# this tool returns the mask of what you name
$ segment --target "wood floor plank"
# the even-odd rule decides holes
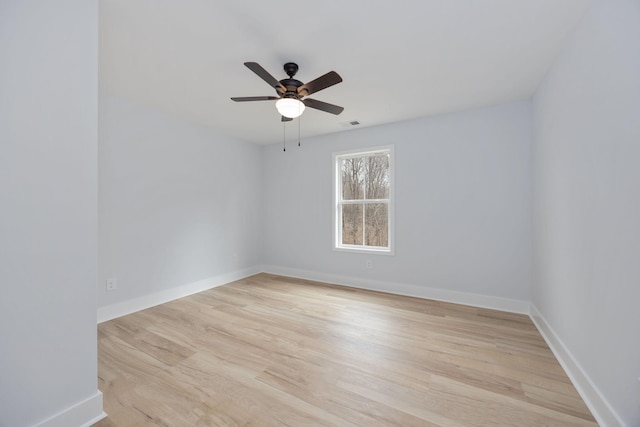
[[[99,427],[164,426],[423,426],[427,427],[510,426],[598,426],[593,417],[528,316],[454,304],[393,295],[267,274],[261,274],[98,325],[99,385],[109,417],[94,425]]]

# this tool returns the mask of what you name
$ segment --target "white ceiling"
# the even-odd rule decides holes
[[[576,25],[587,6],[587,0],[424,0],[375,2],[370,0],[271,1],[241,0],[100,0],[100,87],[103,92],[213,128],[230,136],[260,144],[282,142],[283,125],[272,101],[237,103],[230,100],[232,96],[275,95],[275,91],[242,64],[247,61],[256,61],[278,79],[287,77],[282,68],[285,62],[294,61],[301,67],[295,78],[307,82],[331,70],[338,72],[345,81],[310,97],[342,106],[346,109],[338,116],[308,108],[302,117],[300,134],[305,137],[354,129],[347,122],[358,120],[362,127],[530,98],[571,30]],[[297,133],[296,121],[288,124],[288,131]]]

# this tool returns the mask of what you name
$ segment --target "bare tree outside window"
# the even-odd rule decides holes
[[[347,155],[337,158],[340,177],[340,196],[338,200],[341,229],[339,233],[342,245],[349,245],[380,248],[389,248],[389,207],[390,185],[390,154],[389,150],[377,152]]]

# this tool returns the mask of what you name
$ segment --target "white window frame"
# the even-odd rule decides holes
[[[395,182],[394,171],[395,169],[394,164],[395,158],[393,145],[375,147],[336,152],[332,154],[333,166],[333,201],[334,205],[333,214],[333,249],[339,251],[374,254],[390,255],[394,255],[394,250],[395,236],[394,229],[395,193],[394,188]],[[358,157],[376,154],[383,152],[389,154],[389,178],[390,182],[389,189],[388,208],[388,247],[378,247],[362,245],[354,245],[342,244],[342,224],[341,205],[346,203],[342,199],[341,169],[339,165],[340,160],[347,157]],[[371,200],[364,203],[380,203],[380,200]],[[362,203],[361,200],[355,203]]]

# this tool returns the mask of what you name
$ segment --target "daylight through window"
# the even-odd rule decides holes
[[[392,170],[391,147],[363,152],[346,153],[334,155],[335,162],[336,182],[335,196],[336,204],[336,224],[335,248],[340,249],[366,250],[390,253],[391,249],[391,216]]]

